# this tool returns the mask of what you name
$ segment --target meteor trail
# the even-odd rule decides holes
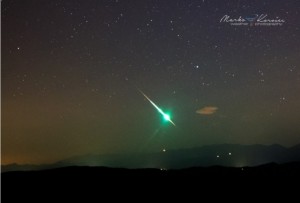
[[[141,94],[156,108],[160,114],[162,114],[165,120],[169,121],[172,125],[176,126],[174,122],[171,120],[170,116],[162,111],[154,102],[150,100],[151,99],[146,96],[148,95],[145,95],[142,91],[138,89]]]

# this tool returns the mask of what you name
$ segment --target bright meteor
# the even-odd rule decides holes
[[[140,90],[139,90],[142,95],[157,109],[159,113],[163,115],[164,119],[168,121],[173,125],[176,126],[175,123],[171,120],[170,116],[162,111],[154,102],[150,100],[151,99],[146,96],[148,95],[146,95]]]

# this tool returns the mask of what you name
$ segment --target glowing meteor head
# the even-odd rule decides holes
[[[166,121],[170,121],[170,116],[168,114],[164,114],[164,118]]]
[[[165,113],[152,101],[140,90],[139,90],[142,95],[156,108],[161,115],[163,115],[164,120],[169,122],[173,124],[172,125],[176,126],[175,124],[171,119],[170,115],[169,115]]]

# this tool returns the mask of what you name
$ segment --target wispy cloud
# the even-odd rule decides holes
[[[199,109],[195,112],[198,114],[205,115],[211,115],[215,113],[216,113],[216,112],[218,109],[218,107],[212,106],[206,106],[206,107]]]

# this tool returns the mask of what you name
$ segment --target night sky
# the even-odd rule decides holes
[[[92,154],[143,152],[153,152],[165,149],[176,149],[223,143],[244,144],[280,144],[284,146],[291,146],[300,143],[300,9],[300,2],[296,0],[240,1],[194,0],[126,0],[74,0],[70,1],[54,0],[3,0],[1,8],[2,37],[1,41],[2,73],[2,121],[1,125],[2,147],[2,163],[49,163],[77,155]],[[283,19],[284,23],[276,26],[232,25],[228,22],[219,22],[225,14],[233,18],[254,16],[267,13],[267,19]],[[146,95],[160,108],[169,115],[176,126],[165,120],[162,116],[140,91]]]

